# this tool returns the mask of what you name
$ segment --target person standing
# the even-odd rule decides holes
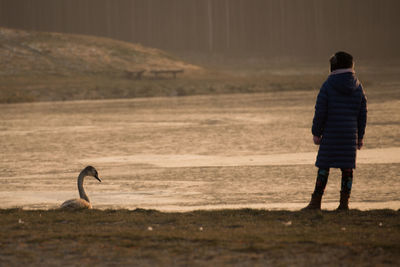
[[[320,145],[315,165],[319,168],[314,191],[311,197],[310,203],[302,210],[317,209],[321,209],[321,201],[328,179],[330,168],[340,168],[342,173],[340,197],[340,203],[337,210],[349,210],[348,205],[352,187],[353,177],[353,171],[356,167],[356,150],[362,148],[367,120],[367,100],[362,86],[355,74],[353,57],[348,53],[339,51],[330,58],[330,66],[331,72],[329,76],[322,86],[317,97],[312,127],[313,140],[316,145]]]

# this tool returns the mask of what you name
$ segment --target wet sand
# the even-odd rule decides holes
[[[76,178],[80,170],[88,164],[95,166],[103,180],[101,184],[90,178],[86,179],[85,186],[95,208],[103,209],[112,208],[149,208],[167,211],[187,211],[199,209],[239,208],[284,209],[295,210],[305,205],[314,186],[316,169],[313,164],[318,148],[313,144],[310,132],[314,103],[317,91],[294,91],[290,92],[241,95],[201,96],[123,100],[54,102],[44,103],[0,105],[0,142],[2,154],[0,160],[0,208],[22,207],[28,209],[45,209],[58,207],[64,200],[77,197]],[[400,99],[391,97],[385,97],[372,92],[369,104],[369,118],[364,149],[359,152],[351,203],[351,207],[364,210],[385,208],[400,209],[398,169],[400,165]],[[337,205],[340,179],[338,170],[332,172],[322,208],[333,209]]]

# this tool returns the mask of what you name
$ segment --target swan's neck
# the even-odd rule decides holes
[[[90,203],[90,201],[83,187],[83,183],[85,175],[81,172],[78,177],[78,182],[77,180],[78,185],[78,189],[80,197],[80,198],[85,200]]]

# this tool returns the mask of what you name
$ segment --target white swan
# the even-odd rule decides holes
[[[61,206],[61,209],[89,209],[93,208],[88,197],[83,187],[83,183],[85,175],[86,176],[91,176],[95,178],[99,181],[101,182],[101,180],[98,176],[97,170],[93,167],[92,166],[88,166],[82,170],[79,175],[77,181],[78,189],[80,197],[79,199],[73,199],[65,201]]]

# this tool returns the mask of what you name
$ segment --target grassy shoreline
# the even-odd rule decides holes
[[[133,264],[142,266],[155,265],[194,265],[199,266],[208,265],[286,265],[306,266],[312,264],[337,265],[379,265],[398,266],[400,262],[400,211],[388,210],[375,210],[365,211],[351,210],[347,212],[321,211],[316,212],[256,210],[252,209],[200,211],[177,213],[165,213],[153,210],[93,210],[79,211],[43,210],[27,211],[19,209],[0,210],[0,223],[2,230],[0,236],[0,262],[5,266],[28,265],[78,265],[100,265]]]

